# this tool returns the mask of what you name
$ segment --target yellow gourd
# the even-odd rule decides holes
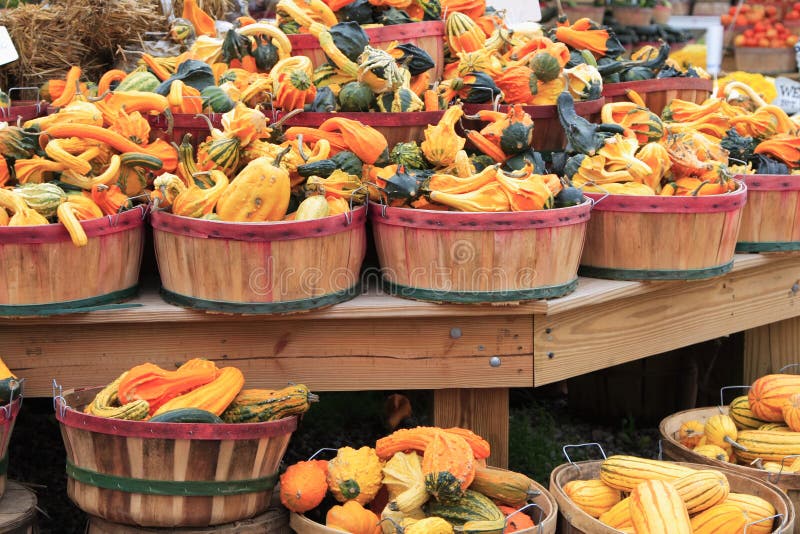
[[[290,175],[280,166],[280,158],[288,151],[288,147],[272,162],[266,157],[260,157],[253,160],[233,179],[217,203],[217,214],[221,220],[240,222],[261,222],[282,220],[286,214],[288,208],[291,191]]]

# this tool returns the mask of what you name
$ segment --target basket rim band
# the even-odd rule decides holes
[[[138,283],[130,287],[93,297],[68,301],[39,304],[19,305],[0,305],[0,316],[12,316],[16,317],[62,315],[76,313],[83,313],[95,311],[124,309],[143,306],[139,303],[116,303],[117,301],[127,299],[135,296],[138,290]]]
[[[102,473],[77,466],[67,459],[66,468],[67,475],[75,481],[103,489],[150,495],[198,497],[225,496],[269,491],[275,488],[278,478],[277,472],[261,478],[225,481],[188,481],[156,480],[133,478]]]
[[[323,218],[304,221],[283,221],[263,223],[241,223],[198,219],[175,215],[161,210],[153,211],[150,215],[150,223],[153,229],[178,235],[206,239],[222,239],[249,242],[265,242],[317,238],[355,230],[363,232],[366,222],[366,206],[356,206],[353,211]]]
[[[118,233],[139,229],[143,231],[144,225],[144,220],[148,207],[140,205],[115,215],[109,215],[80,222],[88,238],[103,237]],[[44,244],[70,242],[71,238],[63,224],[51,224],[36,226],[20,226],[16,227],[6,226],[0,228],[0,239],[5,244]]]
[[[792,251],[796,251],[800,250],[800,241],[765,241],[761,242],[736,242],[736,252],[771,252]]]
[[[184,295],[170,291],[162,286],[160,292],[163,299],[167,302],[177,306],[205,311],[241,314],[283,314],[308,311],[317,309],[348,301],[361,294],[361,283],[357,282],[356,284],[345,290],[310,298],[267,303],[259,303],[237,302],[205,299]]]
[[[594,278],[598,278],[618,280],[696,280],[715,277],[729,272],[733,266],[733,259],[729,262],[724,264],[706,268],[679,270],[648,270],[613,268],[598,267],[581,265],[578,272],[582,276]]]
[[[560,297],[573,292],[578,286],[578,277],[566,283],[562,284],[519,290],[481,291],[456,291],[436,290],[406,286],[383,279],[384,290],[393,295],[416,300],[451,303],[470,304],[476,304],[494,302],[509,302],[546,299]]]

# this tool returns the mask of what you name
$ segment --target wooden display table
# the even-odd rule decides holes
[[[372,290],[349,302],[317,312],[281,317],[211,315],[179,308],[162,302],[155,289],[144,290],[134,308],[46,318],[0,319],[0,352],[9,366],[26,379],[27,396],[51,396],[54,377],[64,388],[103,385],[128,368],[147,360],[170,369],[191,357],[204,356],[224,365],[227,360],[244,371],[249,387],[283,387],[288,380],[305,383],[314,391],[434,389],[434,422],[440,426],[465,425],[488,438],[493,447],[492,464],[506,466],[508,459],[508,388],[539,386],[747,329],[748,361],[797,361],[800,331],[800,291],[800,255],[737,255],[733,271],[717,279],[688,282],[627,282],[581,278],[577,292],[562,298],[514,306],[438,305],[394,298]],[[786,355],[769,356],[769,348]]]

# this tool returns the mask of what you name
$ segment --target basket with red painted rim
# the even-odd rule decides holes
[[[627,95],[628,91],[633,90],[641,96],[648,109],[660,116],[666,105],[674,99],[678,99],[701,104],[710,97],[713,89],[713,81],[709,79],[682,77],[666,78],[604,84],[602,94],[609,103],[629,100]]]
[[[743,210],[747,197],[747,185],[738,181],[738,189],[726,194],[694,197],[690,196],[645,196],[586,194],[595,201],[581,260],[580,273],[586,276],[624,280],[683,280],[708,278],[724,274],[731,270]]]
[[[800,176],[792,175],[756,175],[740,175],[735,177],[746,184],[748,191],[748,198],[742,214],[742,220],[736,247],[737,252],[780,252],[800,250]]]
[[[84,413],[84,409],[102,387],[54,392],[54,404],[67,454],[68,495],[81,509],[94,516],[116,523],[156,527],[205,526],[228,523],[253,517],[268,509],[278,477],[278,468],[292,433],[297,427],[297,417],[293,416],[275,421],[252,423],[157,423],[104,418]]]

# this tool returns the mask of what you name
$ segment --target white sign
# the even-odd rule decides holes
[[[19,59],[19,55],[13,43],[6,27],[4,26],[0,26],[0,65],[4,65],[10,63]]]
[[[506,10],[506,22],[510,28],[518,24],[528,22],[539,22],[541,19],[541,12],[539,0],[492,0],[486,3],[498,10]]]
[[[784,77],[779,77],[775,79],[775,84],[777,92],[777,98],[771,103],[782,108],[786,113],[791,114],[800,112],[800,82],[795,81]]]

